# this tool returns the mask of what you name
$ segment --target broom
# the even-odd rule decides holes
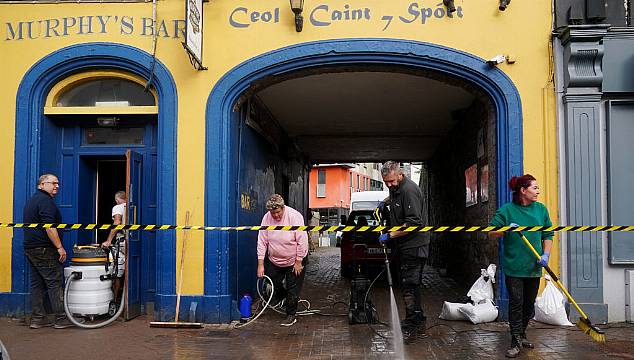
[[[175,313],[175,318],[174,322],[150,322],[150,327],[173,328],[201,328],[203,327],[202,323],[195,323],[179,322],[179,313],[181,292],[183,280],[183,275],[185,252],[186,245],[187,239],[189,235],[189,230],[185,230],[183,236],[183,242],[181,252],[179,280]],[[189,211],[186,211],[185,220],[185,225],[189,225],[190,213]]]
[[[601,343],[605,343],[606,340],[604,331],[593,325],[586,314],[582,311],[580,307],[565,288],[561,282],[548,265],[544,267],[557,285],[564,293],[569,300],[575,307],[581,316],[579,320],[575,325],[595,341]],[[541,260],[541,257],[521,231],[517,231],[524,242],[538,259]]]

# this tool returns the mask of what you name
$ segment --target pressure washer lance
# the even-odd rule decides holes
[[[385,258],[386,274],[388,282],[389,287],[392,288],[393,286],[391,273],[389,259],[387,251],[387,247],[385,243],[381,242],[382,247]],[[373,216],[377,222],[377,224],[381,225],[382,221],[381,213],[379,208],[375,208],[374,213],[373,211]]]
[[[387,248],[385,244],[386,243],[382,243],[383,251],[385,258],[386,274],[388,282],[389,287],[392,288],[393,286],[391,273],[389,260],[388,257]]]

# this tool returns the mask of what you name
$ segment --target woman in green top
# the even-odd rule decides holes
[[[503,242],[504,248],[501,257],[509,299],[509,321],[511,336],[511,345],[506,353],[506,357],[514,357],[518,356],[522,348],[533,348],[533,344],[528,341],[525,332],[530,319],[534,316],[534,303],[538,290],[543,266],[548,264],[552,244],[553,232],[549,231],[523,233],[538,252],[544,255],[536,263],[534,254],[530,250],[523,242],[518,233],[510,232],[490,232],[489,237],[493,239],[504,237]],[[548,211],[545,206],[537,201],[540,191],[536,180],[530,173],[519,177],[514,177],[508,182],[513,195],[513,201],[504,205],[497,211],[490,224],[492,226],[552,226]]]

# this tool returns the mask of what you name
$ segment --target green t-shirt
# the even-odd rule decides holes
[[[532,252],[517,233],[507,232],[503,239],[504,248],[502,259],[504,273],[509,276],[516,277],[540,277],[542,272],[541,266],[536,263],[537,259]],[[552,226],[548,211],[542,203],[536,202],[523,206],[512,202],[504,205],[496,212],[490,224],[492,226],[506,226],[512,223],[515,223],[521,226]],[[549,231],[533,232],[527,231],[522,232],[539,254],[543,253],[542,240],[551,240],[555,232]]]

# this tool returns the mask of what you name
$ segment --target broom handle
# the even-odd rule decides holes
[[[548,265],[544,266],[544,267],[549,274],[553,279],[558,286],[564,293],[570,301],[576,308],[580,314],[584,319],[588,319],[587,315],[584,313],[576,302],[565,288],[559,279],[554,273]],[[517,231],[524,242],[530,249],[537,258],[537,259],[541,260],[541,257],[529,241],[524,235],[521,231]]]
[[[185,253],[185,249],[188,232],[187,229],[183,235],[183,242],[182,246],[180,263],[179,280],[177,295],[176,307],[175,314],[175,322],[178,322],[179,316],[180,301],[182,285],[183,275],[184,261]],[[190,215],[189,211],[186,211],[185,218],[185,225],[189,225]]]

